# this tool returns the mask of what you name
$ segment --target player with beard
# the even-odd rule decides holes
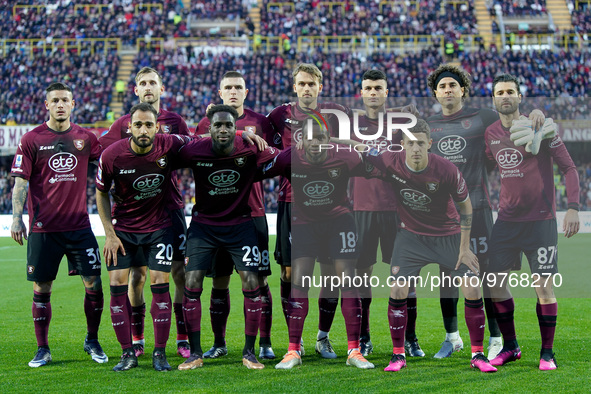
[[[71,88],[63,83],[52,83],[47,87],[45,105],[49,113],[49,121],[27,132],[20,140],[11,169],[15,182],[12,196],[13,220],[11,227],[11,236],[19,245],[23,245],[23,238],[27,241],[27,280],[33,281],[33,297],[32,312],[38,349],[34,357],[29,363],[29,367],[41,367],[52,361],[48,340],[48,332],[53,310],[50,301],[52,287],[62,258],[67,255],[69,275],[80,275],[85,288],[84,307],[87,323],[87,334],[83,348],[97,363],[106,363],[108,359],[98,341],[98,333],[104,302],[102,287],[100,254],[97,242],[92,232],[86,204],[88,165],[99,157],[101,148],[94,134],[70,122],[70,116],[75,104]],[[28,193],[29,236],[22,217]]]
[[[171,272],[175,287],[173,305],[176,323],[177,337],[177,352],[182,357],[187,358],[190,354],[186,328],[183,320],[182,305],[182,297],[184,289],[184,266],[183,262],[186,239],[186,225],[184,211],[184,202],[178,187],[177,174],[173,173],[170,180],[172,187],[167,189],[171,193],[168,198],[169,208],[172,216],[174,236],[174,257]],[[161,108],[161,96],[165,89],[161,76],[156,69],[144,67],[136,73],[134,92],[141,102],[150,104],[158,113],[158,122],[160,126],[158,133],[167,134],[190,135],[189,128],[181,116],[173,112]],[[134,348],[136,356],[144,354],[145,341],[144,336],[144,324],[146,308],[143,290],[146,278],[146,262],[141,252],[136,257],[131,269],[131,277],[129,283],[129,295],[132,308],[132,318],[131,322]],[[129,138],[131,133],[130,114],[126,114],[112,124],[107,133],[100,137],[99,141],[104,149],[120,140]]]
[[[579,231],[579,179],[577,170],[551,119],[547,119],[540,131],[545,135],[538,154],[534,154],[521,145],[517,146],[512,142],[515,138],[510,129],[520,118],[519,106],[521,101],[518,79],[510,74],[496,76],[493,82],[493,101],[501,118],[486,129],[486,156],[499,167],[501,180],[498,218],[493,227],[490,243],[490,272],[500,272],[507,275],[513,266],[521,262],[521,253],[526,254],[532,274],[532,284],[536,291],[537,299],[536,309],[542,341],[539,370],[556,370],[556,361],[553,351],[553,346],[557,317],[557,301],[552,287],[553,277],[558,273],[557,260],[557,229],[553,162],[557,164],[565,179],[568,201],[568,209],[563,220],[563,230],[566,237],[571,237]],[[491,364],[499,366],[521,358],[521,351],[516,339],[514,316],[515,305],[506,280],[501,276],[497,276],[491,289],[497,320],[505,342],[504,347],[497,357],[491,360]]]
[[[106,236],[104,254],[109,274],[111,290],[111,316],[116,335],[123,351],[120,363],[114,367],[114,371],[124,371],[138,366],[136,354],[132,346],[131,325],[132,309],[127,295],[130,270],[138,253],[142,254],[150,269],[152,300],[151,312],[154,326],[155,346],[153,354],[153,366],[158,372],[172,369],[166,359],[165,350],[171,323],[171,302],[169,290],[169,275],[173,259],[173,243],[174,239],[173,222],[168,199],[173,188],[170,178],[175,174],[170,158],[184,147],[191,137],[158,134],[157,112],[149,103],[140,103],[131,108],[131,138],[114,143],[102,153],[96,178],[97,192],[97,206]],[[115,203],[111,212],[111,204],[108,193],[114,183],[114,189],[112,193]]]
[[[258,247],[261,257],[259,268],[259,285],[262,305],[260,335],[259,357],[265,359],[271,359],[275,358],[271,345],[272,307],[272,296],[266,279],[271,273],[268,245],[269,239],[268,228],[263,200],[264,196],[262,183],[258,182],[253,185],[249,198],[249,205],[259,241]],[[211,293],[210,314],[212,329],[214,336],[214,345],[204,354],[204,358],[215,358],[228,355],[225,338],[226,326],[230,310],[230,304],[229,285],[232,272],[232,265],[226,263],[232,259],[230,255],[222,251],[216,256],[216,260],[220,260],[220,264],[215,264],[213,272],[207,276],[213,276],[213,284]],[[224,104],[235,108],[238,113],[236,127],[240,130],[249,131],[268,141],[274,136],[273,128],[267,117],[244,107],[244,102],[248,93],[243,75],[236,71],[230,71],[225,73],[220,82],[220,88],[218,92]],[[206,117],[199,122],[195,134],[200,135],[209,133],[210,120]],[[222,267],[230,268],[227,272],[221,271]]]
[[[432,152],[449,160],[457,166],[465,177],[473,206],[473,223],[470,244],[480,263],[482,273],[487,271],[490,235],[492,230],[492,212],[488,192],[488,177],[485,153],[484,133],[487,127],[499,119],[498,115],[493,110],[468,107],[463,104],[469,94],[471,83],[468,73],[456,66],[443,64],[428,76],[428,85],[433,95],[441,105],[443,113],[429,117],[426,121],[430,124],[433,139]],[[434,358],[447,358],[455,351],[460,351],[464,346],[459,334],[457,322],[457,312],[458,292],[456,288],[440,287],[440,300],[446,336],[441,348]],[[488,289],[485,284],[483,290],[490,334],[489,343],[489,359],[494,358],[502,348],[501,334],[494,318],[494,312]],[[535,110],[530,115],[534,130],[542,126],[545,118],[541,111]],[[441,275],[449,275],[443,269]]]

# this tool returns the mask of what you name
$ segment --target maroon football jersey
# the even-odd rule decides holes
[[[146,154],[137,154],[131,149],[130,139],[120,140],[104,150],[100,160],[96,178],[96,188],[106,194],[114,183],[112,215],[114,228],[122,231],[138,233],[147,233],[172,226],[169,200],[173,184],[169,181],[175,171],[170,159],[191,139],[187,136],[156,134],[152,150]]]
[[[429,153],[427,166],[423,171],[417,172],[410,170],[406,163],[404,152],[396,153],[385,151],[378,155],[372,150],[364,155],[367,161],[373,164],[389,178],[397,191],[398,214],[400,219],[399,227],[417,234],[433,236],[444,236],[460,233],[460,216],[453,202],[464,202],[468,197],[468,192],[465,180],[457,167],[449,161],[434,154]]]
[[[277,148],[269,147],[261,153],[256,146],[250,145],[239,138],[234,139],[234,151],[228,156],[218,156],[213,150],[211,138],[190,141],[176,157],[177,167],[190,167],[193,171],[196,187],[195,205],[193,206],[192,221],[210,225],[225,226],[243,223],[251,219],[251,210],[248,203],[250,193],[258,168],[271,161],[281,152]]]
[[[317,108],[313,110],[304,109],[297,104],[285,104],[275,108],[268,116],[273,126],[276,133],[272,140],[275,145],[284,149],[292,145],[296,145],[302,138],[302,133],[303,121],[312,115],[317,118],[322,109],[336,109],[342,111],[350,118],[352,113],[350,109],[339,104],[329,102],[324,103],[318,103]],[[278,201],[292,202],[292,192],[290,183],[282,177]],[[331,114],[321,114],[327,123],[329,134],[337,136],[339,128],[337,118]]]
[[[21,177],[29,181],[29,188],[27,209],[29,214],[29,227],[31,232],[53,232],[74,231],[91,227],[87,211],[86,193],[89,162],[99,158],[101,147],[95,135],[75,124],[71,124],[70,129],[64,132],[57,132],[51,129],[45,123],[25,133],[20,142],[12,166],[11,175]]]
[[[387,182],[381,179],[369,179],[357,177],[352,179],[352,185],[353,207],[355,211],[396,211],[396,193],[394,187],[391,182]],[[351,135],[353,139],[361,142],[371,148],[385,149],[389,149],[393,151],[402,151],[400,145],[402,132],[398,130],[393,131],[392,140],[387,139],[387,116],[384,114],[382,125],[382,135],[377,139],[360,139],[352,130]],[[360,134],[367,135],[375,135],[379,129],[378,119],[371,119],[366,116],[359,116],[359,120],[358,129]],[[351,126],[353,127],[353,120],[351,120]]]
[[[500,173],[501,183],[498,218],[505,221],[535,221],[555,218],[556,210],[553,164],[555,161],[565,178],[566,187],[568,198],[568,207],[578,209],[580,195],[578,171],[559,135],[551,140],[547,139],[542,141],[540,152],[536,155],[526,152],[524,146],[515,146],[510,139],[510,130],[504,128],[500,120],[486,128],[486,156],[498,165]]]
[[[256,134],[272,145],[271,139],[274,135],[273,127],[267,117],[248,109],[244,109],[243,115],[238,118],[236,122],[236,126],[238,130],[250,131]],[[264,196],[263,187],[262,183],[258,182],[253,185],[249,198],[249,205],[252,211],[251,214],[252,217],[260,217],[265,216],[265,209],[263,200]],[[195,135],[200,135],[209,133],[209,129],[210,123],[209,119],[206,117],[201,120],[196,128]]]
[[[311,223],[319,221],[325,221],[351,211],[351,208],[347,194],[349,179],[356,176],[367,176],[378,173],[364,163],[360,155],[349,147],[341,146],[341,150],[332,149],[327,151],[327,160],[320,164],[311,164],[306,161],[304,150],[292,150],[292,167],[291,182],[293,194],[292,217],[292,224],[298,224]]]
[[[161,109],[157,119],[160,126],[158,133],[166,134],[191,135],[188,126],[182,117],[176,113]],[[122,139],[126,139],[131,136],[131,132],[129,128],[130,119],[130,115],[126,114],[113,123],[107,132],[98,139],[104,150],[114,143]],[[175,172],[171,178],[172,187],[169,201],[170,209],[184,209],[184,202],[181,194],[178,188],[177,176]]]

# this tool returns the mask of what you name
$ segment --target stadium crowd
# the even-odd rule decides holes
[[[383,4],[375,1],[366,1],[346,2],[344,6],[327,4],[316,1],[304,1],[293,3],[282,3],[269,7],[269,1],[265,1],[261,10],[261,29],[269,35],[280,36],[284,34],[294,41],[297,36],[313,35],[324,36],[347,35],[427,35],[440,36],[444,34],[477,34],[476,21],[472,0],[458,5],[439,1],[414,1]],[[441,13],[443,6],[446,13]]]
[[[4,22],[0,25],[0,30],[3,38],[14,39],[30,39],[37,38],[44,39],[50,42],[54,38],[120,38],[123,44],[135,45],[137,37],[145,37],[190,36],[186,23],[186,17],[187,11],[182,9],[182,2],[175,0],[166,0],[158,3],[159,6],[148,5],[144,6],[142,2],[127,0],[104,0],[84,1],[85,7],[76,7],[76,2],[68,0],[62,0],[58,2],[47,2],[19,1],[13,17],[13,2],[5,1],[0,2],[0,16]]]
[[[534,16],[538,16],[546,14],[546,1],[544,0],[527,1],[523,0],[494,0],[494,2],[489,2],[488,5],[491,15],[496,15],[499,7],[504,16],[513,17],[520,17],[525,16],[529,17]]]
[[[32,59],[27,52],[22,52],[17,49],[13,49],[4,56],[0,57],[0,72],[2,76],[0,84],[0,113],[3,119],[10,115],[17,124],[40,124],[46,120],[46,112],[43,101],[45,87],[58,76],[76,89],[77,94],[75,98],[77,105],[72,119],[77,123],[84,124],[104,120],[109,109],[115,77],[120,62],[116,52],[90,54],[89,50],[84,50],[79,53],[57,51],[51,54],[38,54]]]

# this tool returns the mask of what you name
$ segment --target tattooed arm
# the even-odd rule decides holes
[[[15,184],[13,190],[12,200],[13,214],[13,221],[11,227],[11,236],[18,244],[23,245],[23,239],[27,240],[27,229],[25,224],[22,219],[27,193],[28,181],[20,177],[15,177]]]

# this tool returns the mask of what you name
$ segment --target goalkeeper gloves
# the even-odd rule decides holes
[[[525,145],[525,150],[536,156],[539,152],[541,144],[543,139],[553,139],[557,134],[558,128],[556,124],[554,123],[552,118],[546,118],[544,124],[540,130],[536,131],[533,130],[531,123],[526,117],[522,115],[519,120],[513,121],[513,124],[510,130],[511,134],[510,139],[514,142],[515,146],[520,146]]]

